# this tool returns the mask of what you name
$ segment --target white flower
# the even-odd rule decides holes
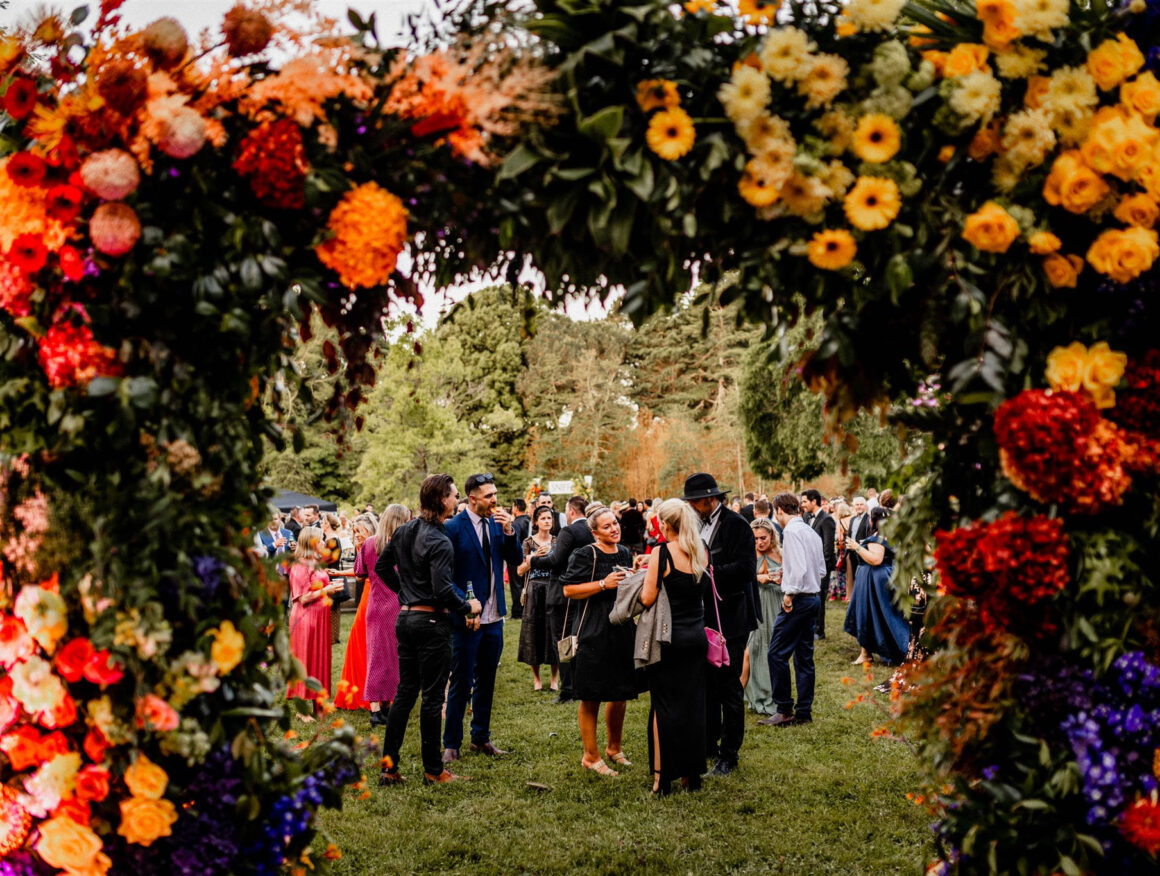
[[[905,46],[897,40],[889,40],[879,45],[875,50],[869,69],[878,85],[884,87],[899,86],[911,72],[911,67],[909,55]]]
[[[63,799],[72,795],[75,785],[75,779],[81,765],[80,753],[72,752],[57,755],[43,765],[31,776],[24,780],[24,787],[31,799],[26,802],[27,807],[34,817],[43,818],[58,807]]]
[[[1019,79],[1026,78],[1037,73],[1044,68],[1045,50],[1034,49],[1020,44],[1016,44],[1008,50],[995,53],[994,58],[1000,76],[1007,79]]]
[[[51,664],[39,656],[32,656],[15,665],[10,672],[12,683],[12,695],[31,714],[49,711],[64,698],[66,691],[60,678],[53,672]]]
[[[1050,113],[1042,109],[1029,109],[1012,114],[1003,129],[1001,143],[1007,159],[1019,169],[1041,165],[1056,143],[1056,137],[1051,125]]]
[[[1013,0],[1016,12],[1015,25],[1023,34],[1043,35],[1050,30],[1066,26],[1069,20],[1069,10],[1070,0]]]
[[[810,53],[816,49],[816,44],[811,41],[805,32],[793,27],[782,27],[770,31],[760,51],[760,59],[765,71],[771,78],[784,84],[792,83],[803,76]]]
[[[1055,112],[1051,120],[1063,146],[1079,146],[1086,139],[1091,127],[1094,116],[1093,110],[1085,108],[1067,109]]]
[[[1042,106],[1054,115],[1067,111],[1081,110],[1095,107],[1099,100],[1095,81],[1085,68],[1079,67],[1061,67],[1053,72],[1049,79],[1047,88],[1042,101]]]
[[[807,97],[807,108],[812,109],[830,105],[836,97],[846,89],[849,66],[845,59],[835,54],[818,54],[811,57],[805,75],[798,83],[798,92]]]
[[[975,71],[955,79],[955,87],[948,100],[949,107],[969,124],[978,121],[988,122],[1000,109],[1002,88],[998,80],[990,72]]]
[[[853,0],[845,7],[845,17],[861,31],[878,31],[890,29],[895,23],[906,4],[907,0]]]
[[[766,110],[770,96],[770,82],[764,73],[746,65],[741,65],[734,72],[730,80],[721,86],[717,95],[723,106],[728,117],[737,125],[750,121]]]
[[[45,651],[51,654],[57,643],[67,631],[67,619],[65,601],[56,593],[38,586],[30,585],[23,588],[16,599],[13,612],[25,625],[29,633]]]

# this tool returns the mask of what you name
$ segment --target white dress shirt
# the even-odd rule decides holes
[[[724,506],[720,502],[711,514],[709,520],[703,524],[700,534],[703,543],[708,547],[711,543],[713,537],[715,533]]]
[[[791,595],[820,593],[820,581],[827,574],[821,537],[798,516],[793,516],[784,527],[782,539],[782,593]]]
[[[502,542],[498,544],[489,527],[488,534],[493,561],[488,565],[488,590],[483,594],[477,593],[477,598],[486,598],[480,618],[481,624],[495,623],[502,619],[498,616],[497,600],[495,596],[495,576],[494,559],[497,550],[502,550]],[[483,518],[476,515],[470,508],[466,511],[473,526],[480,545],[482,546],[484,529],[489,526],[490,518]]]

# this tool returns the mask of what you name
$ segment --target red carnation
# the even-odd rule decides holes
[[[39,740],[37,752],[40,760],[45,762],[61,754],[67,754],[71,750],[68,738],[59,730],[51,733]]]
[[[18,120],[24,118],[30,114],[36,106],[37,98],[37,92],[35,84],[29,79],[25,77],[18,77],[11,82],[4,96],[3,106],[5,111],[13,118]]]
[[[77,704],[71,695],[65,693],[51,709],[38,714],[37,719],[41,726],[49,729],[69,727],[77,721]]]
[[[13,265],[26,274],[35,274],[44,266],[47,260],[48,250],[43,241],[38,235],[30,233],[24,233],[15,238],[7,254],[8,258]]]
[[[77,638],[70,641],[59,649],[54,659],[55,668],[62,678],[71,683],[79,682],[83,676],[85,666],[94,653],[94,649],[90,641],[86,638]]]
[[[251,189],[260,202],[267,206],[283,209],[299,209],[305,205],[304,183],[309,167],[299,126],[289,118],[264,123],[249,133],[243,141],[233,167],[236,172],[249,179]]]
[[[59,250],[58,255],[61,269],[67,279],[73,282],[77,282],[83,278],[85,269],[84,261],[77,250],[70,245],[65,245]]]
[[[1042,503],[1060,503],[1075,513],[1094,513],[1107,505],[1118,505],[1132,482],[1123,468],[1127,450],[1118,429],[1110,422],[1102,419],[1091,400],[1080,393],[1027,390],[1001,404],[994,417],[994,433],[999,444],[1001,465],[1004,473],[1014,485]]]
[[[88,326],[76,326],[66,322],[53,325],[41,340],[38,358],[51,386],[57,388],[87,385],[96,376],[119,376],[123,370],[114,350],[96,342]],[[85,667],[85,677],[97,684],[115,683],[115,681],[99,681],[89,676],[90,670],[94,672],[101,678],[105,678],[105,669],[93,668],[93,660]],[[107,657],[107,652],[100,652]]]
[[[17,152],[9,159],[6,165],[6,170],[9,176],[15,184],[24,187],[31,187],[39,185],[43,180],[47,171],[46,162],[40,157],[28,152]]]
[[[52,187],[49,191],[48,215],[62,222],[69,222],[79,214],[82,203],[83,193],[78,187],[68,184],[60,184]]]
[[[935,559],[943,589],[950,595],[969,598],[977,603],[981,619],[988,630],[1002,630],[1024,636],[1052,632],[1054,625],[1046,621],[1043,603],[1065,588],[1070,580],[1068,569],[1069,550],[1062,520],[1040,516],[1025,518],[1008,511],[994,523],[977,523],[949,532],[937,532]]]
[[[1123,812],[1119,827],[1126,839],[1133,845],[1143,850],[1154,857],[1160,854],[1160,803],[1154,798],[1140,798]]]
[[[104,760],[105,754],[110,744],[98,728],[91,727],[86,735],[82,746],[86,756],[92,763],[99,764]]]
[[[124,676],[124,667],[113,658],[109,651],[104,649],[95,653],[89,658],[82,673],[85,679],[102,687],[118,683]]]

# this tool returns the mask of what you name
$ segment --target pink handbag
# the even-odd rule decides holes
[[[715,630],[707,626],[705,632],[708,642],[707,660],[713,666],[719,668],[731,665],[726,646],[726,640],[720,630],[721,624],[719,609],[719,597],[715,585],[712,567],[710,566],[709,571],[718,625],[718,629]]]

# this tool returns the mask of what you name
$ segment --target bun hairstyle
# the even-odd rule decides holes
[[[890,515],[890,511],[880,505],[873,508],[870,513],[871,530],[878,533],[880,521],[887,519]]]
[[[688,503],[679,499],[673,498],[662,502],[657,512],[660,520],[671,528],[676,536],[675,541],[690,558],[692,573],[698,581],[708,569],[708,557],[706,548],[700,536],[700,523],[696,514]]]
[[[548,505],[542,505],[535,508],[532,514],[532,523],[534,528],[537,524],[540,517],[545,514],[552,518],[555,513],[552,507]]]
[[[586,518],[590,529],[595,530],[600,517],[606,514],[614,514],[613,509],[608,506],[601,503],[594,502],[588,505],[586,511]]]

